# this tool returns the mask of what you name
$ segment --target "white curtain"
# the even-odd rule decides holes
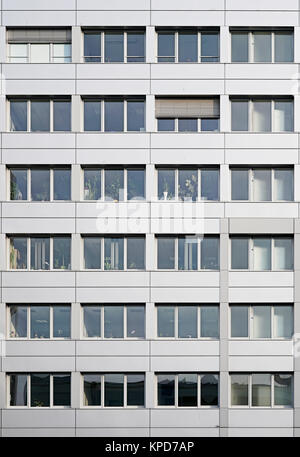
[[[269,306],[253,306],[253,337],[256,338],[270,338],[271,336],[271,307]]]
[[[294,185],[293,182],[293,170],[286,170],[288,169],[282,170],[278,169],[274,171],[274,196],[275,200],[284,200],[289,201],[293,200],[293,189]]]
[[[271,270],[271,239],[265,238],[258,238],[254,239],[254,270],[258,271],[265,270]]]
[[[271,101],[254,101],[253,104],[253,131],[258,132],[271,131]]]
[[[293,333],[293,306],[281,305],[283,306],[274,306],[274,336],[280,338],[290,338]]]
[[[274,111],[274,130],[277,131],[292,131],[293,129],[293,102],[291,101],[277,101],[275,102]]]
[[[253,172],[254,184],[253,182],[254,188],[254,200],[257,201],[270,201],[271,199],[271,170],[254,170]]]
[[[292,269],[293,263],[292,257],[293,259],[292,251],[293,247],[292,240],[288,238],[286,239],[282,238],[282,239],[279,238],[274,240],[274,269],[279,270]]]

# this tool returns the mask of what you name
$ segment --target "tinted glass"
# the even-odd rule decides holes
[[[200,309],[201,313],[200,317],[201,329],[201,337],[214,338],[219,338],[219,306],[201,306]]]
[[[218,375],[210,374],[206,374],[208,375],[202,375],[201,378],[201,405],[204,406],[218,406]]]
[[[26,269],[27,267],[27,240],[28,239],[19,237],[21,238],[16,237],[18,238],[11,238],[10,241],[10,268],[13,269]]]
[[[53,337],[64,338],[70,338],[71,332],[71,307],[69,306],[54,306],[53,309]]]
[[[53,375],[53,406],[70,406],[71,400],[71,379],[70,375],[60,374],[57,374]]]
[[[205,118],[201,119],[201,131],[219,131],[219,119],[209,118]]]
[[[145,129],[145,102],[143,101],[128,101],[127,104],[127,130],[130,131],[144,131]]]
[[[178,61],[181,62],[197,62],[198,60],[198,34],[196,33],[179,33],[178,36]]]
[[[127,200],[144,200],[145,198],[145,170],[143,169],[128,169],[127,172]]]
[[[181,200],[189,200],[196,201],[198,194],[198,170],[189,170],[183,169],[178,171],[178,198]]]
[[[198,401],[197,400],[197,384],[198,378],[197,374],[178,374],[178,407],[190,407],[197,406]]]
[[[174,325],[175,321],[175,308],[172,306],[158,306],[157,309],[157,336],[160,337],[174,337],[175,335]]]
[[[253,337],[256,338],[271,338],[271,307],[269,306],[253,306]]]
[[[274,306],[274,337],[281,338],[291,338],[293,334],[294,323],[293,312],[293,306],[285,305]]]
[[[219,200],[219,170],[211,169],[202,169],[201,172],[201,199],[208,200],[212,200],[214,201]]]
[[[99,101],[84,101],[84,131],[100,131],[101,129],[101,102]]]
[[[247,374],[233,374],[235,375],[231,375],[231,405],[234,406],[247,406],[248,404],[248,388],[249,378]]]
[[[174,406],[175,404],[175,375],[161,374],[157,376],[157,385],[158,389],[157,396],[157,400],[158,406]]]
[[[105,169],[104,173],[105,175],[105,200],[122,201],[124,200],[124,170],[112,169]]]
[[[84,37],[84,50],[85,62],[101,62],[101,34],[86,34],[85,32]]]
[[[10,172],[10,199],[13,200],[27,200],[27,170],[11,169]]]
[[[275,62],[293,62],[294,60],[294,34],[291,32],[275,32]]]
[[[106,31],[105,36],[105,62],[123,62],[124,60],[124,37],[123,33],[113,33],[109,32],[108,34]]]
[[[15,374],[11,374],[10,377],[10,406],[27,406],[27,375]]]
[[[231,268],[234,269],[248,269],[248,239],[246,238],[232,238],[231,241]]]
[[[175,62],[175,34],[173,33],[158,33],[158,62]]]
[[[10,101],[10,117],[11,123],[10,130],[13,131],[27,131],[27,102],[25,101]]]
[[[31,103],[31,131],[42,131],[49,132],[50,130],[50,102],[48,101],[36,101],[32,100]]]
[[[31,333],[30,338],[50,338],[50,310],[49,306],[30,306],[30,323]]]
[[[124,406],[124,376],[121,374],[106,374],[104,377],[104,384],[105,406],[109,407],[113,407]]]
[[[72,55],[71,44],[59,43],[56,44],[53,44],[53,56],[52,61],[56,63],[64,63],[71,62],[72,60],[71,53]]]
[[[254,62],[271,62],[272,58],[271,51],[272,41],[272,37],[271,33],[265,32],[255,32],[254,34],[253,32],[254,54]]]
[[[22,338],[27,337],[27,307],[25,306],[13,306],[13,305],[9,307],[10,311],[10,331],[9,336],[12,338]]]
[[[100,406],[101,404],[101,375],[85,374],[84,377],[84,406]]]
[[[42,373],[31,373],[31,407],[50,407],[50,375]]]
[[[127,62],[144,62],[145,60],[145,34],[143,33],[138,33],[128,32],[127,35]]]
[[[54,101],[53,104],[53,117],[54,115],[53,123],[53,127],[54,131],[70,131],[71,129],[71,102],[67,101]]]
[[[196,119],[187,119],[181,118],[183,119],[178,119],[178,131],[181,132],[194,132],[198,130],[198,120]]]
[[[248,62],[248,33],[232,33],[231,36],[231,58],[232,62]]]
[[[157,265],[158,269],[174,269],[175,267],[175,238],[170,238],[160,237],[162,238],[157,238],[157,244],[158,254]]]
[[[84,268],[87,269],[100,269],[101,267],[101,239],[99,238],[86,237],[85,239],[84,237]]]
[[[294,131],[294,116],[293,101],[275,101],[274,108],[274,131]]]
[[[271,131],[271,101],[253,101],[252,106],[253,104],[253,115],[252,119],[253,125],[253,131],[258,132]]]
[[[231,309],[231,337],[248,337],[248,306],[232,306]]]
[[[219,60],[219,34],[217,33],[203,33],[202,31],[201,36],[201,62],[218,62]]]
[[[254,238],[253,243],[254,268],[254,270],[260,271],[263,270],[271,270],[271,239],[269,238]]]
[[[232,169],[231,172],[231,196],[232,200],[249,200],[249,172],[246,168],[246,170],[236,170]]]
[[[31,169],[31,199],[35,201],[50,201],[50,169]]]
[[[131,375],[127,375],[127,405],[130,406],[144,406],[144,375],[142,374],[129,374]]]
[[[198,259],[197,255],[198,247],[198,239],[195,237],[179,237],[178,242],[178,270],[197,270],[198,266]]]
[[[157,118],[158,131],[174,131],[175,129],[175,119],[169,119],[159,118],[158,120]]]
[[[54,200],[70,200],[71,198],[71,170],[69,169],[54,169],[53,171],[54,185]]]
[[[127,269],[145,269],[145,238],[141,237],[128,237],[127,240]]]
[[[252,374],[252,406],[271,406],[271,375],[262,373],[263,374]]]
[[[293,238],[274,238],[274,270],[293,270]]]
[[[197,338],[197,306],[178,306],[178,338]]]
[[[30,240],[31,244],[31,270],[50,270],[50,238],[42,238],[38,237],[36,238],[32,237]]]
[[[127,337],[132,338],[144,338],[145,336],[145,307],[143,306],[127,306]]]
[[[124,238],[104,238],[104,270],[124,270]]]
[[[71,237],[53,237],[53,268],[62,270],[71,269]]]
[[[87,337],[100,337],[101,335],[101,307],[99,306],[84,306],[83,310],[84,320],[84,336]]]
[[[97,169],[96,170],[92,169],[85,169],[84,172],[84,199],[87,200],[97,200],[101,198],[101,170]]]
[[[104,338],[124,338],[124,306],[104,306]]]
[[[293,394],[292,390],[293,376],[290,374],[274,374],[274,404],[278,406],[293,407]]]
[[[246,101],[232,101],[231,104],[231,127],[232,131],[248,131],[248,101],[244,100]]]
[[[105,101],[105,131],[115,131],[115,132],[124,130],[124,105],[123,101],[119,101],[115,100],[117,101]]]
[[[274,200],[281,200],[292,201],[294,198],[294,173],[292,169],[274,169]]]
[[[219,268],[219,240],[218,238],[210,237],[204,237],[201,241],[201,269],[207,269],[218,270]]]
[[[157,171],[158,177],[158,199],[161,200],[174,200],[175,198],[175,170],[160,169]]]
[[[272,192],[271,183],[272,177],[271,170],[255,169],[253,171],[253,180],[254,200],[257,201],[270,201],[272,198]]]

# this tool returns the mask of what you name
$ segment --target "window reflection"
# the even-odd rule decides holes
[[[27,238],[17,237],[18,238],[11,237],[10,240],[10,268],[13,269],[26,269],[27,267]]]
[[[87,200],[99,200],[101,197],[101,170],[99,169],[85,169],[84,172],[84,199]]]
[[[158,238],[157,239],[157,248],[158,252],[157,261],[157,268],[160,269],[175,269],[175,238],[160,237]]]
[[[50,237],[44,238],[40,237],[34,238],[36,237],[30,237],[31,249],[31,270],[50,270]]]
[[[105,200],[122,201],[124,200],[124,170],[112,169],[105,169],[104,174],[105,172]]]
[[[10,119],[11,123],[10,130],[13,131],[27,131],[27,101],[15,101],[11,100],[10,103]]]
[[[105,406],[109,407],[113,407],[124,406],[124,375],[120,374],[105,374],[104,379],[104,388],[105,402]]]
[[[124,321],[123,323],[124,315],[123,306],[104,306],[104,338],[124,338]]]
[[[27,170],[17,169],[10,169],[10,199],[13,200],[27,200]]]
[[[50,169],[31,169],[31,199],[34,201],[50,201]]]
[[[53,170],[54,186],[54,200],[70,200],[71,198],[71,170],[69,169],[55,169]]]
[[[27,307],[25,306],[19,306],[21,305],[16,306],[12,305],[11,307],[10,305],[10,332],[9,336],[13,338],[22,338],[27,337]]]
[[[10,377],[10,406],[27,406],[27,375],[25,374],[11,374]]]
[[[39,101],[31,100],[31,131],[50,132],[50,101]]]
[[[84,268],[87,269],[100,269],[101,267],[101,240],[100,238],[92,237],[85,237],[84,240]]]
[[[124,238],[104,238],[104,270],[124,270]]]
[[[145,238],[143,237],[128,237],[127,240],[127,269],[145,269]]]
[[[31,306],[30,311],[30,318],[31,338],[50,338],[50,310],[49,306],[42,305],[44,306]]]
[[[54,237],[53,240],[53,268],[56,269],[71,269],[71,238],[69,237]]]

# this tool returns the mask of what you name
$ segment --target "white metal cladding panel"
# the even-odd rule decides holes
[[[77,24],[81,26],[101,27],[118,26],[122,25],[123,26],[134,26],[138,27],[150,25],[150,11],[139,11],[135,10],[131,11],[124,11],[119,10],[111,11],[86,11],[82,10],[77,12]]]
[[[29,303],[42,303],[45,301],[45,297],[47,297],[47,302],[60,303],[71,303],[75,301],[75,287],[69,287],[65,288],[61,287],[41,287],[39,284],[37,288],[35,284],[35,287],[9,287],[11,288],[3,287],[2,290],[2,299],[4,302]]]
[[[37,340],[33,341],[19,341],[7,340],[5,348],[7,357],[13,356],[14,357],[55,357],[59,356],[74,357],[75,355],[75,341],[40,341]]]
[[[242,427],[238,428],[230,427],[228,430],[228,437],[294,437],[294,430],[292,427],[268,428],[260,427],[262,428],[252,428]]]
[[[198,303],[200,299],[201,302],[215,303],[219,302],[219,288],[195,287],[174,287],[170,288],[166,287],[151,287],[151,298],[154,302],[177,303]]]
[[[90,288],[92,287],[78,287],[76,290],[76,298],[78,302],[84,303],[107,302],[114,303],[118,302],[129,303],[142,303],[149,302],[150,298],[150,288],[146,287],[105,287],[98,287]]]
[[[294,302],[294,291],[292,287],[250,287],[238,287],[234,288],[230,287],[228,292],[229,296],[229,302],[236,302],[234,303],[242,302],[265,303]]]
[[[261,10],[266,11],[270,10],[271,11],[275,10],[282,11],[286,11],[290,10],[293,11],[297,11],[299,7],[297,0],[288,0],[283,2],[282,0],[272,0],[272,3],[268,0],[253,0],[247,4],[242,2],[239,0],[226,0],[226,10],[234,10],[241,11],[245,10],[247,11],[254,10],[257,12]]]
[[[230,371],[241,372],[269,372],[276,371],[283,372],[288,371],[290,372],[294,370],[293,356],[279,356],[274,354],[271,356],[258,355],[238,356],[230,356],[228,365]]]
[[[132,428],[120,428],[114,427],[108,428],[102,427],[104,428],[99,428],[93,427],[86,428],[80,427],[76,427],[76,437],[117,437],[115,436],[122,437],[150,437],[150,427],[144,428],[140,427],[138,428],[133,426]]]
[[[14,148],[16,149],[2,149],[2,164],[12,164],[16,165],[21,164],[33,164],[37,165],[42,164],[49,165],[53,164],[58,165],[68,165],[76,162],[76,156],[75,149],[67,148],[69,149],[37,149],[39,148],[31,149],[21,149]]]
[[[263,218],[267,216],[273,218],[297,218],[299,213],[298,207],[297,203],[257,203],[242,203],[235,202],[231,203],[225,203],[225,217],[244,217]]]
[[[49,79],[33,80],[26,79],[22,80],[16,79],[10,79],[6,81],[6,90],[8,95],[22,95],[26,94],[35,95],[64,95],[68,96],[75,93],[75,80],[53,80]]]
[[[256,428],[260,427],[265,428],[270,428],[274,427],[285,428],[293,427],[293,409],[278,409],[280,410],[273,409],[255,408],[251,409],[249,408],[247,409],[229,409],[229,427],[235,427],[240,428],[245,427]]]
[[[199,164],[203,165],[207,164],[212,165],[217,164],[224,163],[224,149],[212,149],[198,148],[194,147],[190,149],[185,149],[189,144],[188,142],[183,149],[174,149],[172,148],[164,149],[160,147],[155,149],[153,147],[151,150],[151,158],[153,162],[158,165],[182,164],[184,162],[191,164]]]
[[[157,201],[158,202],[153,201],[151,204],[151,218],[200,218],[219,218],[223,216],[223,204],[216,202],[173,202],[163,201],[165,202]]]
[[[37,409],[30,409],[26,410],[20,409],[8,409],[2,411],[3,424],[3,428],[35,428],[41,428],[45,427],[62,428],[75,427],[75,411],[70,409],[59,410],[59,409],[52,410],[50,409],[44,410],[36,408]]]
[[[108,165],[107,155],[109,154],[109,165],[118,165],[121,163],[125,165],[130,164],[143,165],[150,162],[150,149],[124,149],[101,149],[102,145],[99,145],[99,149],[78,149],[76,155],[77,159],[77,163],[84,165],[90,164],[93,165]],[[120,148],[120,144],[118,147]]]
[[[203,26],[212,26],[210,25],[219,26],[224,25],[224,15],[223,11],[195,11],[191,12],[186,10],[182,11],[159,11],[151,10],[151,23],[152,25],[165,27],[172,26],[176,27],[180,26],[192,26],[196,27]]]
[[[205,11],[204,10],[224,10],[224,0],[210,0],[208,3],[204,0],[187,0],[184,4],[179,0],[164,0],[163,2],[160,0],[152,0],[151,5],[151,10],[163,11],[174,10],[181,11],[179,10],[187,11],[191,11],[191,14],[195,14],[192,12],[195,10]]]
[[[56,287],[75,288],[75,272],[59,271],[55,272],[55,271],[48,272],[50,271],[30,271],[26,272],[18,271],[11,271],[9,272],[2,272],[2,286],[8,288],[15,288],[17,284],[19,288],[20,287],[30,287],[34,288],[36,286],[43,288],[44,287]]]
[[[120,409],[108,409],[100,410],[86,409],[76,410],[76,427],[83,428],[87,428],[102,427],[107,428],[109,427],[114,428],[123,427],[127,428],[131,427],[140,428],[150,427],[149,418],[149,411],[145,409],[130,410]]]
[[[111,0],[108,4],[107,0],[77,0],[77,10],[90,10],[94,11],[97,10],[112,10],[110,11],[117,10],[150,10],[150,0],[126,0],[126,3],[124,3],[124,0]]]
[[[42,355],[38,356],[23,356],[3,357],[3,371],[8,372],[70,372],[75,371],[75,356],[65,357],[67,356],[45,356]]]
[[[168,409],[159,408],[151,410],[151,426],[154,427],[173,428],[174,427],[209,427],[219,427],[219,412],[218,408],[212,409],[187,409],[183,408],[177,409]]]
[[[286,11],[226,11],[226,24],[232,27],[255,27],[290,27],[298,25],[298,11]]]
[[[15,202],[12,201],[8,203],[2,203],[2,218],[55,218],[75,218],[75,203],[57,202],[23,202],[21,201]]]
[[[121,202],[115,203],[98,201],[97,203],[93,202],[85,202],[77,203],[76,207],[77,211],[76,214],[77,218],[95,218],[99,217],[104,218],[110,217],[108,218],[144,218],[149,217],[150,213],[150,204],[142,201]]]
[[[141,271],[142,272],[118,271],[107,271],[99,272],[88,271],[84,272],[76,272],[76,283],[77,287],[111,287],[115,288],[120,287],[146,287],[150,286],[150,273]]]
[[[96,65],[93,63],[83,63],[77,65],[77,79],[80,80],[126,80],[144,80],[150,78],[150,64],[141,63],[137,64],[132,63],[129,65],[120,64],[116,63],[103,63],[100,65]],[[119,81],[120,86],[120,90],[119,94],[122,94],[121,90],[122,84],[126,83]],[[95,89],[94,95],[97,95],[97,91]]]
[[[22,0],[2,0],[2,10],[14,10],[17,12],[14,14],[18,14],[22,15],[22,12],[26,10],[30,11],[35,10],[39,11],[43,10],[47,11],[54,10],[54,11],[58,10],[71,11],[76,9],[76,0],[44,0],[41,2],[38,0],[26,0],[26,3]]]
[[[55,27],[67,27],[76,25],[76,11],[59,11],[59,15],[55,10],[47,11],[46,15],[44,11],[37,10],[32,10],[20,11],[16,12],[11,10],[7,10],[2,12],[2,24],[6,26],[19,27],[25,26],[34,27],[40,27],[44,26]]]
[[[76,356],[76,370],[84,372],[142,372],[149,371],[149,358],[142,356],[104,356],[98,355],[100,356]]]
[[[78,357],[105,356],[122,356],[126,357],[135,356],[142,356],[146,357],[149,356],[149,341],[133,341],[121,340],[107,341],[76,341],[76,354]]]
[[[185,81],[186,88],[189,89],[190,87],[190,80],[203,80],[216,79],[223,80],[224,76],[224,64],[218,63],[207,63],[204,65],[200,65],[197,63],[158,63],[151,65],[151,80],[180,80]],[[169,94],[173,92],[170,90]],[[156,93],[155,91],[152,92]]]
[[[276,64],[252,63],[250,64],[236,63],[233,64],[226,64],[225,69],[226,75],[226,79],[232,80],[236,83],[237,80],[247,80],[247,84],[253,80],[267,80],[263,83],[262,81],[259,82],[267,89],[270,82],[270,80],[274,80],[278,85],[278,80],[285,80],[289,81],[295,78],[295,74],[297,63]]]
[[[75,232],[75,219],[73,218],[66,219],[60,218],[55,219],[50,217],[49,219],[36,217],[37,218],[3,218],[2,225],[3,233],[51,233],[70,234]]]
[[[202,355],[194,356],[178,356],[174,357],[173,355],[164,357],[158,356],[151,356],[151,369],[154,371],[159,371],[163,372],[166,371],[170,372],[171,371],[176,372],[215,371],[215,372],[219,371],[219,356],[200,356]]]
[[[71,133],[28,133],[13,132],[9,133],[2,133],[2,147],[5,149],[20,149],[18,148],[27,149],[41,149],[45,148],[48,150],[53,148],[64,149],[75,149],[75,134]]]
[[[2,436],[5,437],[63,437],[76,437],[76,431],[75,427],[73,428],[62,427],[60,428],[47,428],[43,427],[39,428],[2,428]]]
[[[242,148],[242,144],[240,147],[236,149],[232,149],[226,148],[225,155],[225,163],[232,165],[247,165],[251,164],[256,165],[267,165],[267,164],[271,165],[275,164],[280,165],[290,165],[298,163],[298,150],[296,147],[293,149],[275,149],[271,148],[259,149],[252,149]],[[248,146],[246,139],[245,146]]]
[[[97,94],[106,95],[118,95],[122,94],[133,95],[145,95],[150,93],[150,80],[134,79],[130,79],[114,80],[110,79],[92,80],[88,79],[86,80],[80,79],[82,80],[77,80],[77,92],[82,95],[93,95]]]
[[[188,146],[189,148],[204,149],[216,149],[224,147],[224,134],[220,133],[200,133],[196,134],[182,133],[152,133],[151,136],[151,148],[158,149],[164,148],[169,149],[176,148],[184,149]]]
[[[219,340],[193,341],[171,341],[173,340],[165,341],[161,341],[157,340],[151,342],[151,356],[181,356],[198,356],[196,357],[205,356],[212,356],[214,357],[219,355]]]
[[[119,148],[128,149],[142,149],[150,147],[150,135],[146,133],[134,133],[128,132],[130,133],[82,133],[77,135],[77,148],[82,149],[111,149],[109,148],[115,149]]]
[[[205,427],[200,427],[196,428],[192,427],[174,427],[170,428],[156,427],[151,427],[151,437],[173,437],[178,438],[178,436],[182,437],[186,436],[187,437],[219,437],[219,431],[218,427],[211,427],[213,428]]]
[[[174,272],[168,272],[163,271],[159,272],[151,272],[151,286],[154,287],[219,287],[219,272],[203,272],[205,271],[197,272],[180,272],[182,271]]]
[[[275,354],[279,356],[293,356],[293,341],[291,340],[270,341],[265,340],[257,341],[248,341],[236,339],[229,341],[229,355],[234,356],[272,356]]]
[[[46,80],[48,81],[52,79],[55,80],[59,79],[64,80],[74,80],[76,75],[75,70],[76,66],[71,64],[45,63],[36,64],[32,63],[24,63],[20,64],[16,63],[11,63],[7,64],[2,64],[2,72],[6,79],[6,81],[11,80]],[[26,84],[24,87],[23,95],[29,94],[25,90]]]
[[[235,272],[231,271],[233,272],[229,272],[229,287],[243,287],[241,286],[250,287],[293,287],[294,283],[294,276],[293,272],[254,272]]]

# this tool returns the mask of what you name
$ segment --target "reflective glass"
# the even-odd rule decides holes
[[[124,270],[124,238],[104,238],[104,270]]]
[[[71,307],[69,306],[54,306],[53,309],[53,337],[62,338],[70,338],[71,334]]]
[[[105,45],[104,43],[105,49],[105,62],[123,62],[124,60],[124,35],[123,33],[113,32],[106,32],[105,35]]]
[[[127,269],[136,269],[141,270],[145,269],[145,237],[127,237]]]
[[[127,337],[130,338],[145,338],[145,307],[136,305],[137,306],[127,306]]]
[[[63,269],[61,270],[71,269],[71,237],[59,237],[55,236],[53,239],[53,268],[56,269]]]
[[[50,307],[45,305],[41,306],[30,306],[30,327],[31,331],[30,338],[50,338]]]
[[[39,101],[31,100],[31,131],[50,132],[50,101]]]
[[[124,306],[104,306],[104,338],[124,338]]]
[[[87,337],[101,337],[101,307],[99,306],[84,306],[83,308],[84,324],[84,336]]]
[[[10,199],[13,200],[27,200],[27,170],[15,169],[10,169]]]
[[[174,269],[175,267],[175,238],[172,238],[161,237],[157,238],[157,246],[158,254],[157,265],[158,269]]]
[[[175,308],[172,306],[165,306],[159,305],[161,306],[157,306],[157,336],[160,337],[174,337],[175,335],[174,322],[175,324]]]
[[[50,237],[45,238],[39,237],[30,237],[31,249],[31,270],[50,270]]]
[[[190,407],[197,406],[198,401],[197,396],[197,390],[198,374],[178,374],[178,407]]]
[[[115,407],[124,406],[124,375],[120,374],[105,374],[104,379],[104,389],[105,407]]]
[[[87,269],[100,269],[101,267],[101,238],[91,237],[85,237],[84,240],[84,268]]]
[[[10,129],[12,131],[27,131],[27,101],[16,101],[11,100],[10,103],[10,122],[11,120]]]

